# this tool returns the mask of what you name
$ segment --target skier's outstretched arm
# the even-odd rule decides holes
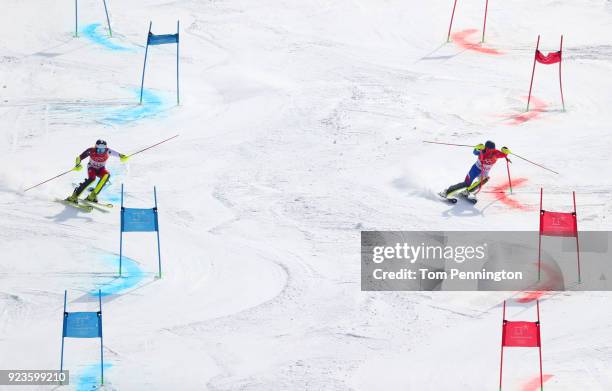
[[[511,161],[508,157],[508,156],[511,152],[508,147],[503,146],[500,151],[497,151],[497,156],[500,158],[504,158],[509,162],[511,163]]]
[[[129,156],[127,155],[122,154],[114,150],[109,148],[109,155],[120,158],[121,162],[126,162],[129,158]]]
[[[475,146],[473,152],[474,155],[479,156],[484,149],[485,149],[485,145],[483,144],[479,144]]]

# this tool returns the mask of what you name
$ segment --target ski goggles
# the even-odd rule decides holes
[[[107,149],[107,147],[105,146],[96,146],[96,152],[100,154],[105,153]]]

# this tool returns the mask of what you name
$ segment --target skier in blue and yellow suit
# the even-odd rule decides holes
[[[485,184],[489,179],[489,171],[499,158],[503,158],[509,161],[508,156],[511,152],[507,147],[502,147],[501,150],[497,150],[494,141],[488,141],[484,144],[479,144],[474,147],[473,154],[479,157],[478,159],[473,165],[463,181],[451,186],[440,194],[445,197],[452,193],[457,192],[461,189],[465,189],[469,193],[476,190]]]

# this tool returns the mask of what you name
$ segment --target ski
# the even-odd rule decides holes
[[[93,202],[86,199],[82,199],[84,200],[78,200],[82,203],[86,205],[89,205],[95,208],[96,207],[102,207],[106,209],[110,209],[113,208],[114,205],[111,203],[97,202]]]
[[[447,194],[446,196],[443,191],[437,194],[445,201],[450,203],[455,204],[457,203],[457,198],[454,198],[451,194],[450,198]]]
[[[71,202],[64,199],[60,199],[58,197],[55,201],[63,204],[69,206],[76,208],[88,213],[92,211],[93,207],[89,205],[85,205]]]
[[[475,204],[477,203],[478,199],[470,194],[465,194],[465,189],[460,189],[445,195],[445,192],[443,191],[438,194],[442,199],[453,204],[457,204],[458,198],[461,198],[470,203]]]
[[[476,197],[470,194],[464,194],[463,192],[459,194],[462,198],[468,202],[473,203],[471,204],[476,204],[478,200]]]
[[[80,205],[89,207],[105,213],[109,213],[111,208],[112,208],[112,204],[104,204],[92,202],[85,199],[79,199]]]

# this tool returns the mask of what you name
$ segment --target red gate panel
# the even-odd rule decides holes
[[[517,321],[505,321],[503,327],[503,345],[507,347],[540,347],[539,329],[539,325],[537,322]]]

